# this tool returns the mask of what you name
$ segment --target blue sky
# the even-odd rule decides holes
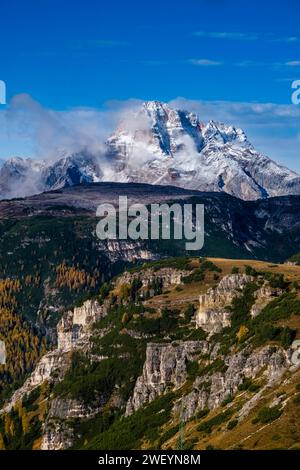
[[[300,170],[297,154],[300,130],[300,115],[291,104],[291,81],[300,78],[300,1],[193,0],[110,1],[82,0],[71,1],[45,0],[1,0],[0,56],[0,78],[6,82],[8,102],[16,95],[26,92],[45,109],[64,110],[79,107],[103,108],[108,101],[135,99],[154,99],[169,101],[179,97],[194,101],[224,103],[212,107],[212,118],[217,118],[226,111],[228,119],[234,119],[233,124],[246,126],[246,131],[258,146],[271,156]],[[256,110],[248,123],[249,106],[244,103],[274,103],[278,117],[274,132],[274,116],[267,107],[265,123],[255,125]],[[3,130],[0,134],[0,158],[12,152],[21,153],[26,147],[24,141],[5,136]],[[233,102],[242,103],[238,113],[229,114]],[[282,112],[284,116],[284,125],[280,125]]]

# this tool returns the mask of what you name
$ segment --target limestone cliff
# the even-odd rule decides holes
[[[274,288],[270,286],[268,282],[265,282],[263,286],[257,290],[254,294],[255,298],[255,302],[252,307],[250,311],[250,316],[255,317],[260,314],[264,307],[270,303],[274,298],[279,297],[283,293],[282,289],[278,288]]]
[[[133,395],[129,400],[126,407],[126,415],[128,416],[145,404],[153,401],[156,397],[165,392],[167,388],[176,389],[181,387],[187,379],[187,368],[186,366],[187,360],[193,360],[195,354],[199,353],[206,354],[209,350],[209,344],[205,341],[179,341],[181,342],[164,344],[148,343],[146,353],[146,358],[143,369],[143,373],[137,380],[134,390]]]
[[[50,425],[45,428],[40,448],[42,450],[63,450],[69,448],[73,444],[74,440],[74,432],[71,426],[67,422],[60,420],[53,420]]]
[[[73,311],[69,311],[62,317],[57,326],[57,333],[58,343],[57,348],[58,350],[67,351],[72,349],[75,347],[83,347],[88,341],[91,324],[102,317],[106,314],[106,304],[100,305],[97,300],[88,300],[80,307],[75,307]]]
[[[181,283],[183,277],[188,275],[190,271],[180,269],[168,268],[167,267],[156,270],[152,268],[145,269],[141,271],[135,272],[126,272],[117,279],[116,286],[117,287],[123,284],[130,284],[134,279],[138,279],[142,282],[142,287],[146,287],[150,285],[153,281],[157,280],[161,281],[163,287],[167,287],[173,285],[177,285]]]
[[[154,409],[161,401],[168,420],[159,431],[159,436],[180,424],[186,426],[203,419],[203,410],[211,416],[230,410],[235,422],[239,424],[252,419],[258,405],[272,404],[283,384],[290,379],[296,366],[292,361],[291,342],[283,341],[281,336],[260,338],[255,338],[257,322],[263,319],[262,309],[273,299],[281,295],[286,290],[271,287],[269,277],[259,273],[254,277],[244,274],[227,274],[215,285],[214,273],[209,272],[202,284],[208,281],[212,287],[199,297],[199,308],[194,317],[191,307],[195,304],[199,292],[197,284],[185,285],[187,293],[183,307],[172,309],[171,303],[178,293],[183,296],[185,289],[169,289],[168,295],[151,294],[151,309],[143,308],[149,302],[142,297],[130,302],[118,294],[118,288],[138,278],[141,282],[141,290],[160,279],[162,286],[178,285],[189,272],[181,269],[152,267],[133,272],[126,272],[115,280],[105,301],[101,304],[96,300],[88,300],[83,305],[65,313],[57,325],[57,348],[45,355],[20,389],[16,391],[1,412],[7,413],[21,400],[26,408],[27,395],[46,380],[50,382],[50,394],[46,398],[43,391],[34,404],[43,408],[43,422],[39,437],[40,448],[44,450],[66,449],[86,441],[86,427],[91,423],[96,434],[99,423],[112,421],[116,429],[132,425],[135,419],[145,419],[150,408],[143,409],[151,402]],[[249,283],[254,284],[249,303],[248,291],[242,301],[247,304],[242,320],[249,329],[249,333],[241,342],[236,333],[240,325],[234,322],[217,337],[212,336],[231,324],[231,305],[234,298],[243,296]],[[87,355],[87,361],[81,356],[71,363],[79,366],[70,368],[73,351],[81,351]],[[295,299],[291,298],[291,306],[286,308],[297,316],[298,308]],[[166,318],[162,314],[162,305],[165,298],[166,314]],[[272,325],[270,315],[266,315],[266,325]],[[81,388],[83,381],[77,377],[87,378],[85,387]],[[105,430],[96,435],[100,442]],[[287,337],[290,328],[282,328]],[[87,435],[87,441],[92,440],[94,436]],[[64,384],[56,385],[65,378]],[[105,317],[105,321],[94,324]],[[259,318],[252,320],[259,313]]]
[[[222,328],[230,326],[230,313],[226,308],[232,301],[235,296],[239,295],[247,284],[253,280],[253,278],[245,274],[234,274],[230,275],[224,276],[217,286],[208,290],[206,294],[199,295],[199,309],[196,315],[196,323],[197,327],[200,327],[211,334],[220,331]]]
[[[211,409],[217,408],[227,397],[234,395],[245,378],[255,379],[261,373],[260,380],[264,382],[264,387],[269,387],[278,381],[291,365],[290,358],[290,354],[285,351],[280,347],[276,348],[267,346],[257,350],[251,351],[247,348],[236,354],[227,357],[225,363],[224,371],[214,372],[197,377],[194,383],[192,392],[182,398],[176,405],[174,409],[175,414],[180,413],[181,418],[186,420],[193,416],[197,412],[206,408]]]
[[[77,307],[72,311],[66,312],[58,323],[57,328],[57,335],[58,341],[57,348],[49,352],[43,356],[31,374],[24,383],[23,386],[16,391],[0,413],[10,411],[16,403],[20,401],[27,394],[40,385],[46,380],[51,381],[60,381],[64,376],[70,365],[71,351],[75,349],[83,349],[89,347],[89,342],[90,330],[92,323],[106,315],[106,304],[101,305],[95,300],[87,300],[81,307]]]

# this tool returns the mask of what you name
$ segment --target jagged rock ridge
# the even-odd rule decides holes
[[[101,156],[84,151],[69,155],[58,156],[56,161],[52,162],[43,161],[39,162],[32,159],[13,158],[6,161],[0,170],[0,197],[5,198],[29,195],[51,189],[56,189],[81,183],[105,181],[145,183],[171,185],[204,191],[223,191],[240,198],[250,200],[274,196],[293,194],[300,194],[300,178],[298,174],[278,164],[255,149],[241,129],[210,120],[206,125],[200,121],[201,117],[187,111],[174,109],[166,104],[155,100],[144,103],[127,117],[111,135],[105,144],[105,150]]]

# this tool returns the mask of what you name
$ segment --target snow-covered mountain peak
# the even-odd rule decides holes
[[[232,142],[238,145],[243,144],[252,145],[248,141],[247,137],[245,133],[241,128],[237,128],[231,125],[227,125],[223,123],[214,121],[215,120],[210,120],[207,125],[203,128],[202,133],[206,143],[213,141],[217,143],[224,144]]]
[[[68,154],[61,153],[55,162],[39,162],[35,160],[14,158],[5,162],[0,169],[0,194],[4,197],[18,196],[85,182],[101,181],[134,182],[157,184],[164,184],[205,191],[223,191],[243,199],[254,199],[287,194],[300,194],[300,177],[294,172],[278,164],[256,150],[248,140],[243,130],[231,124],[226,124],[212,120],[207,123],[203,123],[200,116],[185,110],[177,109],[159,101],[145,101],[140,106],[125,114],[119,125],[106,141],[104,154],[100,157],[87,152]]]

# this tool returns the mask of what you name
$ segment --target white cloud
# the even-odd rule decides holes
[[[300,67],[300,60],[292,60],[294,61],[289,61],[284,64],[290,67]]]
[[[300,39],[299,37],[294,35],[285,37],[280,36],[276,36],[276,34],[272,33],[263,33],[247,32],[249,33],[241,32],[234,32],[222,31],[216,32],[200,31],[196,31],[191,34],[196,37],[217,39],[224,40],[222,39],[229,40],[237,40],[241,41],[245,40],[248,41],[259,40],[263,40],[271,42],[294,43],[299,41]]]
[[[199,66],[218,66],[223,64],[222,62],[209,59],[190,59],[188,62],[194,65]]]
[[[108,102],[103,109],[89,108],[76,108],[60,111],[44,108],[29,96],[24,94],[15,96],[6,110],[0,111],[0,158],[6,158],[13,155],[28,156],[41,159],[55,160],[61,157],[63,152],[71,153],[85,150],[97,155],[102,158],[105,140],[118,125],[122,121],[126,122],[126,127],[133,130],[137,125],[134,111],[140,106],[141,100],[116,101]],[[170,102],[171,106],[196,112],[200,120],[206,122],[212,119],[243,128],[250,140],[257,149],[265,152],[268,156],[293,169],[300,172],[300,107],[291,104],[257,103],[189,100],[182,98],[178,98]],[[148,123],[144,121],[143,128],[147,129]]]
[[[129,111],[134,110],[140,101],[134,100],[129,100],[125,102],[109,102],[105,109],[87,108],[72,108],[68,110],[61,111],[44,108],[27,94],[22,94],[14,96],[6,110],[0,112],[0,157],[6,157],[4,148],[12,147],[16,142],[16,150],[12,154],[24,155],[24,151],[18,152],[22,145],[27,156],[29,151],[31,156],[42,159],[55,160],[65,153],[75,153],[84,150],[99,156],[103,153],[104,143],[107,138],[124,116],[130,116]],[[1,141],[3,144],[1,149]]]
[[[258,35],[255,33],[251,33],[229,32],[213,32],[197,31],[193,33],[193,36],[200,37],[205,37],[219,39],[241,40],[254,40],[258,38]]]

